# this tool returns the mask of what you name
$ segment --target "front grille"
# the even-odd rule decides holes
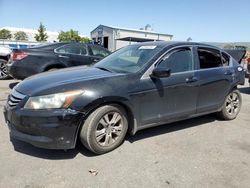
[[[18,92],[14,89],[13,89],[9,97],[8,101],[8,105],[11,107],[16,107],[19,103],[19,102],[25,98],[25,95],[22,94]]]

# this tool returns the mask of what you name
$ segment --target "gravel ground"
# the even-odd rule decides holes
[[[98,156],[94,155],[79,144],[76,149],[65,152],[61,151],[40,149],[19,141],[10,142],[7,126],[4,121],[3,112],[2,108],[10,91],[9,84],[13,84],[14,80],[0,81],[0,187],[12,188],[36,188],[47,187],[51,188],[64,187],[135,187],[188,187],[192,188],[197,187],[250,187],[250,91],[250,87],[247,85],[240,87],[243,98],[243,105],[238,118],[232,121],[219,121],[213,115],[205,116],[193,119],[149,129],[138,132],[135,136],[127,136],[126,141],[117,149],[107,154]],[[91,169],[95,170],[99,173],[95,176],[88,171]]]

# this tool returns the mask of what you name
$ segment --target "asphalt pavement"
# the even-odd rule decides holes
[[[112,187],[117,188],[122,187],[126,188],[135,187],[183,187],[187,188],[204,187],[222,188],[237,187],[246,188],[250,187],[250,88],[247,84],[239,87],[243,98],[243,105],[239,116],[234,121],[218,121],[214,115],[210,115],[152,128],[138,132],[135,136],[127,136],[125,142],[117,149],[109,153],[102,155],[94,155],[86,149],[79,143],[76,149],[66,151],[50,150],[41,149],[20,141],[10,141],[8,129],[4,121],[3,112],[3,106],[6,102],[7,96],[16,81],[12,80],[0,81],[0,188],[33,188],[90,187]]]

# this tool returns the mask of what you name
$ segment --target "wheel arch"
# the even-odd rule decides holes
[[[229,88],[228,92],[225,97],[223,103],[222,102],[218,110],[216,111],[221,111],[223,107],[225,101],[228,95],[234,90],[238,90],[238,86],[237,88],[238,84],[234,84]]]
[[[46,66],[43,71],[47,71],[54,68],[64,68],[68,67],[63,64],[50,64]]]
[[[89,106],[88,109],[85,110],[86,116],[86,117],[93,112],[93,111],[102,106],[109,105],[116,105],[120,106],[126,111],[128,118],[128,132],[134,134],[135,134],[136,130],[136,119],[132,109],[128,103],[128,101],[126,98],[118,97],[106,97],[104,98],[98,99],[92,102],[87,106]]]
[[[227,95],[229,94],[234,90],[238,90],[238,86],[239,85],[236,84],[232,85]]]
[[[0,59],[7,61],[9,60],[9,56],[0,56]]]
[[[127,133],[134,135],[137,131],[137,119],[136,119],[132,109],[128,103],[127,104],[128,100],[127,99],[120,97],[107,97],[103,98],[100,98],[93,101],[84,107],[85,108],[80,110],[84,114],[84,118],[80,121],[78,128],[75,135],[75,144],[79,137],[79,133],[83,125],[85,120],[92,112],[101,107],[107,105],[116,105],[120,106],[126,111],[128,118],[128,129]]]

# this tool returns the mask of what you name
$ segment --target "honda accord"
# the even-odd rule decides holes
[[[92,67],[83,67],[69,68],[35,75],[19,83],[13,89],[4,108],[5,118],[9,128],[11,137],[27,142],[38,147],[52,149],[69,149],[74,148],[78,138],[83,145],[94,153],[101,154],[108,152],[118,147],[123,141],[127,133],[135,134],[139,130],[186,119],[211,113],[217,113],[219,117],[225,120],[235,119],[240,111],[242,100],[240,93],[237,88],[237,84],[244,84],[244,71],[242,67],[231,55],[219,48],[205,44],[186,42],[149,42],[130,45],[119,50],[97,63]]]

